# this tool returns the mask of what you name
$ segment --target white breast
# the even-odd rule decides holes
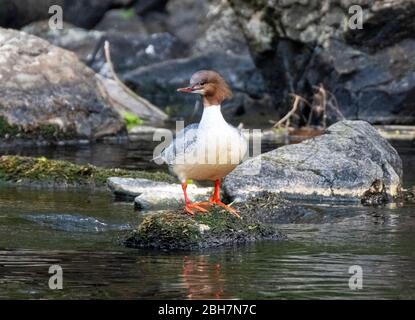
[[[221,112],[221,106],[213,106],[205,107],[203,114],[196,133],[196,140],[191,146],[190,150],[186,150],[185,158],[180,158],[181,162],[173,164],[172,169],[181,180],[189,179],[202,180],[214,180],[219,179],[225,176],[235,168],[243,159],[247,150],[247,141],[238,130],[227,123],[224,119]]]

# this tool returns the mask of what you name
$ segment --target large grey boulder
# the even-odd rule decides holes
[[[282,147],[248,160],[236,168],[231,174],[226,177],[223,185],[225,193],[232,199],[241,200],[264,191],[279,193],[293,198],[327,200],[358,200],[365,197],[370,193],[377,191],[389,199],[398,195],[401,187],[402,175],[402,162],[396,150],[383,138],[379,135],[376,129],[366,122],[345,120],[330,126],[324,134],[301,143]]]
[[[54,46],[39,38],[14,30],[0,28],[0,79],[2,84],[0,88],[0,117],[3,135],[32,138],[47,135],[54,138],[89,139],[93,140],[109,135],[113,135],[125,132],[125,127],[123,121],[113,109],[106,92],[94,72],[79,61],[75,54]]]

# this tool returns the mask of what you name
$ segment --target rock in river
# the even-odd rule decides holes
[[[272,226],[264,224],[255,219],[246,218],[239,219],[215,207],[213,211],[205,215],[196,215],[194,218],[186,215],[181,212],[174,212],[158,213],[147,216],[141,224],[126,238],[124,243],[128,247],[145,248],[189,250],[201,249],[226,245],[251,242],[261,240],[281,240],[285,237]]]
[[[75,54],[54,46],[39,38],[14,30],[0,28],[0,80],[2,84],[0,88],[0,133],[1,137],[31,138],[42,137],[62,140],[73,139],[96,139],[109,135],[119,134],[125,132],[125,126],[121,118],[114,110],[105,90],[93,71],[80,62]]]
[[[146,179],[123,178],[117,177],[112,177],[107,180],[107,185],[117,197],[126,199],[135,198],[135,204],[138,209],[156,209],[177,208],[183,201],[183,193],[180,184],[176,184],[165,182],[158,182]],[[211,192],[211,188],[198,187],[194,184],[188,185],[188,195],[191,201],[197,201],[206,200]]]
[[[242,219],[239,219],[218,207],[214,206],[206,213],[199,213],[192,217],[186,214],[181,207],[183,197],[180,185],[168,183],[151,181],[144,179],[116,178],[108,178],[108,185],[116,195],[121,195],[125,198],[137,196],[134,202],[142,209],[153,209],[152,214],[145,213],[145,217],[141,224],[126,236],[124,244],[129,247],[167,249],[191,250],[264,240],[280,240],[285,238],[276,228],[275,223],[314,223],[322,220],[321,215],[315,210],[297,205],[274,194],[267,192],[247,197],[246,201],[233,205],[241,214]],[[201,188],[194,185],[188,185],[189,196],[192,200],[203,201],[208,198],[213,188]]]
[[[225,178],[224,189],[228,197],[239,200],[244,199],[249,195],[257,194],[262,191],[267,191],[273,193],[280,193],[293,198],[339,200],[358,200],[369,195],[376,196],[376,189],[382,194],[386,201],[399,194],[401,188],[402,170],[402,162],[396,150],[367,122],[345,120],[330,126],[324,134],[301,143],[282,147],[248,160],[239,166],[229,175]],[[376,184],[383,187],[375,188]]]

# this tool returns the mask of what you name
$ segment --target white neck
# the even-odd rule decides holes
[[[210,127],[220,125],[227,124],[221,112],[221,106],[219,105],[210,105],[212,106],[204,107],[204,108],[201,120],[199,124],[199,128],[201,127],[205,127],[209,126]]]

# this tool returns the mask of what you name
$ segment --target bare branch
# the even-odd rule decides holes
[[[286,127],[288,127],[290,123],[290,117],[294,115],[298,108],[300,101],[303,101],[304,99],[298,95],[294,94],[293,93],[294,99],[293,106],[289,112],[281,119],[276,123],[273,125],[274,129],[276,127],[280,127],[285,121],[286,123]]]

